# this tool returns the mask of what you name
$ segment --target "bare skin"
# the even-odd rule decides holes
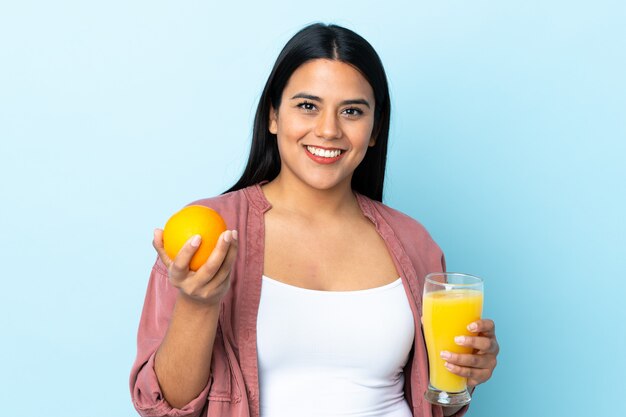
[[[168,257],[163,247],[162,230],[156,229],[154,237],[153,245],[159,256],[168,269],[170,283],[179,289],[179,293],[167,332],[156,354],[155,361],[155,371],[164,397],[172,407],[181,408],[199,395],[208,382],[210,375],[210,366],[219,315],[219,309],[221,300],[228,290],[230,285],[229,274],[237,253],[237,231],[226,231],[220,237],[218,243],[206,263],[195,272],[189,270],[189,263],[200,243],[199,236],[188,241],[173,261]]]
[[[294,286],[329,291],[346,291],[378,287],[394,281],[398,274],[385,244],[372,223],[363,216],[351,187],[351,179],[354,171],[376,139],[373,135],[375,101],[371,87],[359,72],[345,63],[320,59],[305,63],[293,73],[283,92],[279,108],[270,110],[269,131],[275,134],[281,158],[281,171],[275,179],[262,188],[272,207],[265,215],[265,255],[264,274]],[[199,243],[189,241],[174,260],[169,259],[163,250],[162,231],[157,229],[153,245],[168,269],[170,282],[180,290],[167,333],[156,355],[155,370],[165,399],[174,407],[181,408],[200,393],[209,380],[211,359],[221,301],[230,286],[229,274],[237,254],[236,231],[225,231],[208,261],[196,273],[189,271],[188,264]],[[478,384],[488,380],[493,370],[498,349],[491,320],[477,322],[476,337],[468,338],[462,344],[476,348],[476,353],[462,357],[451,356],[447,361],[456,373],[469,375],[471,383]],[[335,163],[320,164],[307,153],[311,147],[343,153]],[[444,415],[451,415],[457,409],[446,409]]]
[[[459,345],[473,348],[473,354],[459,354],[443,351],[441,353],[441,357],[446,360],[445,365],[449,371],[460,376],[467,378],[468,388],[472,391],[478,385],[485,382],[490,379],[496,366],[497,362],[496,358],[499,352],[499,345],[496,338],[495,331],[495,325],[493,321],[489,319],[484,319],[468,324],[468,330],[476,335],[470,336],[456,337],[455,342]],[[444,410],[444,416],[451,416],[462,407],[446,407]]]
[[[399,277],[384,242],[371,222],[363,216],[351,187],[351,177],[369,148],[375,144],[373,133],[375,102],[372,88],[362,75],[351,66],[341,62],[319,59],[304,64],[293,73],[282,94],[280,107],[271,111],[269,117],[269,131],[275,134],[281,158],[281,171],[275,179],[262,188],[273,208],[265,214],[265,274],[280,281],[305,288],[335,291],[356,290],[386,285]],[[309,147],[341,152],[341,158],[333,163],[321,163],[310,157]]]
[[[340,291],[370,288],[392,282],[398,276],[385,244],[369,221],[363,217],[351,189],[350,180],[354,169],[367,148],[375,144],[375,138],[372,134],[374,101],[371,89],[348,65],[324,60],[317,60],[301,67],[295,72],[283,92],[280,108],[270,113],[270,131],[276,134],[283,167],[277,178],[262,188],[273,208],[265,214],[266,236],[264,274],[289,284],[312,289]],[[467,377],[470,389],[488,380],[494,370],[499,349],[492,320],[479,320],[470,330],[477,334],[457,342],[461,345],[473,347],[474,353],[466,355],[448,354],[447,363],[451,372]],[[348,157],[336,164],[320,165],[311,164],[304,151],[309,145],[343,150]],[[371,106],[355,106],[358,112],[348,111],[342,102],[361,97]],[[443,415],[450,416],[457,412],[461,407],[446,407]],[[303,102],[296,98],[303,94],[315,98]]]
[[[294,209],[280,195],[280,185],[275,182],[267,185],[264,189],[268,199],[274,206],[265,214],[265,253],[264,274],[272,278],[299,287],[327,291],[347,291],[378,287],[394,281],[399,277],[398,273],[382,239],[371,222],[363,216],[352,193],[346,195],[345,206],[338,206],[335,212],[321,213],[317,209],[313,215],[305,213],[307,209],[303,204],[302,198]]]

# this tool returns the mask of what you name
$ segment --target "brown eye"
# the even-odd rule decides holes
[[[353,117],[362,115],[363,113],[364,112],[360,109],[358,108],[348,108],[344,110],[344,113],[348,115]]]
[[[308,102],[304,102],[299,104],[298,103],[298,107],[308,112],[314,111],[315,109],[315,105],[312,103]]]

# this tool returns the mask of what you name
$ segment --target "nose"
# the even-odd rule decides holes
[[[326,140],[330,140],[337,139],[341,138],[342,134],[341,128],[338,121],[335,113],[331,111],[322,111],[317,121],[314,131],[315,135]]]

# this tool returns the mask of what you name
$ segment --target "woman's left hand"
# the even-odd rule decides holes
[[[451,372],[460,376],[467,378],[467,383],[470,388],[485,382],[491,377],[496,366],[497,362],[496,358],[499,352],[499,345],[496,338],[495,331],[495,325],[493,321],[488,319],[484,319],[468,324],[468,330],[474,334],[473,336],[459,336],[455,337],[455,342],[461,346],[470,347],[474,349],[473,353],[469,354],[458,354],[445,351],[441,351],[441,357],[446,361],[445,366]]]

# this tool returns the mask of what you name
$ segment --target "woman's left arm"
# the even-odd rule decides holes
[[[497,364],[497,356],[499,352],[499,345],[496,338],[495,331],[495,325],[492,319],[482,319],[468,325],[468,330],[474,334],[473,336],[459,336],[455,338],[455,342],[459,345],[473,348],[475,350],[470,354],[458,354],[445,351],[441,351],[441,357],[446,361],[445,365],[448,370],[453,373],[467,378],[467,384],[470,389],[490,379]],[[444,416],[451,416],[459,410],[445,407],[444,410]]]

